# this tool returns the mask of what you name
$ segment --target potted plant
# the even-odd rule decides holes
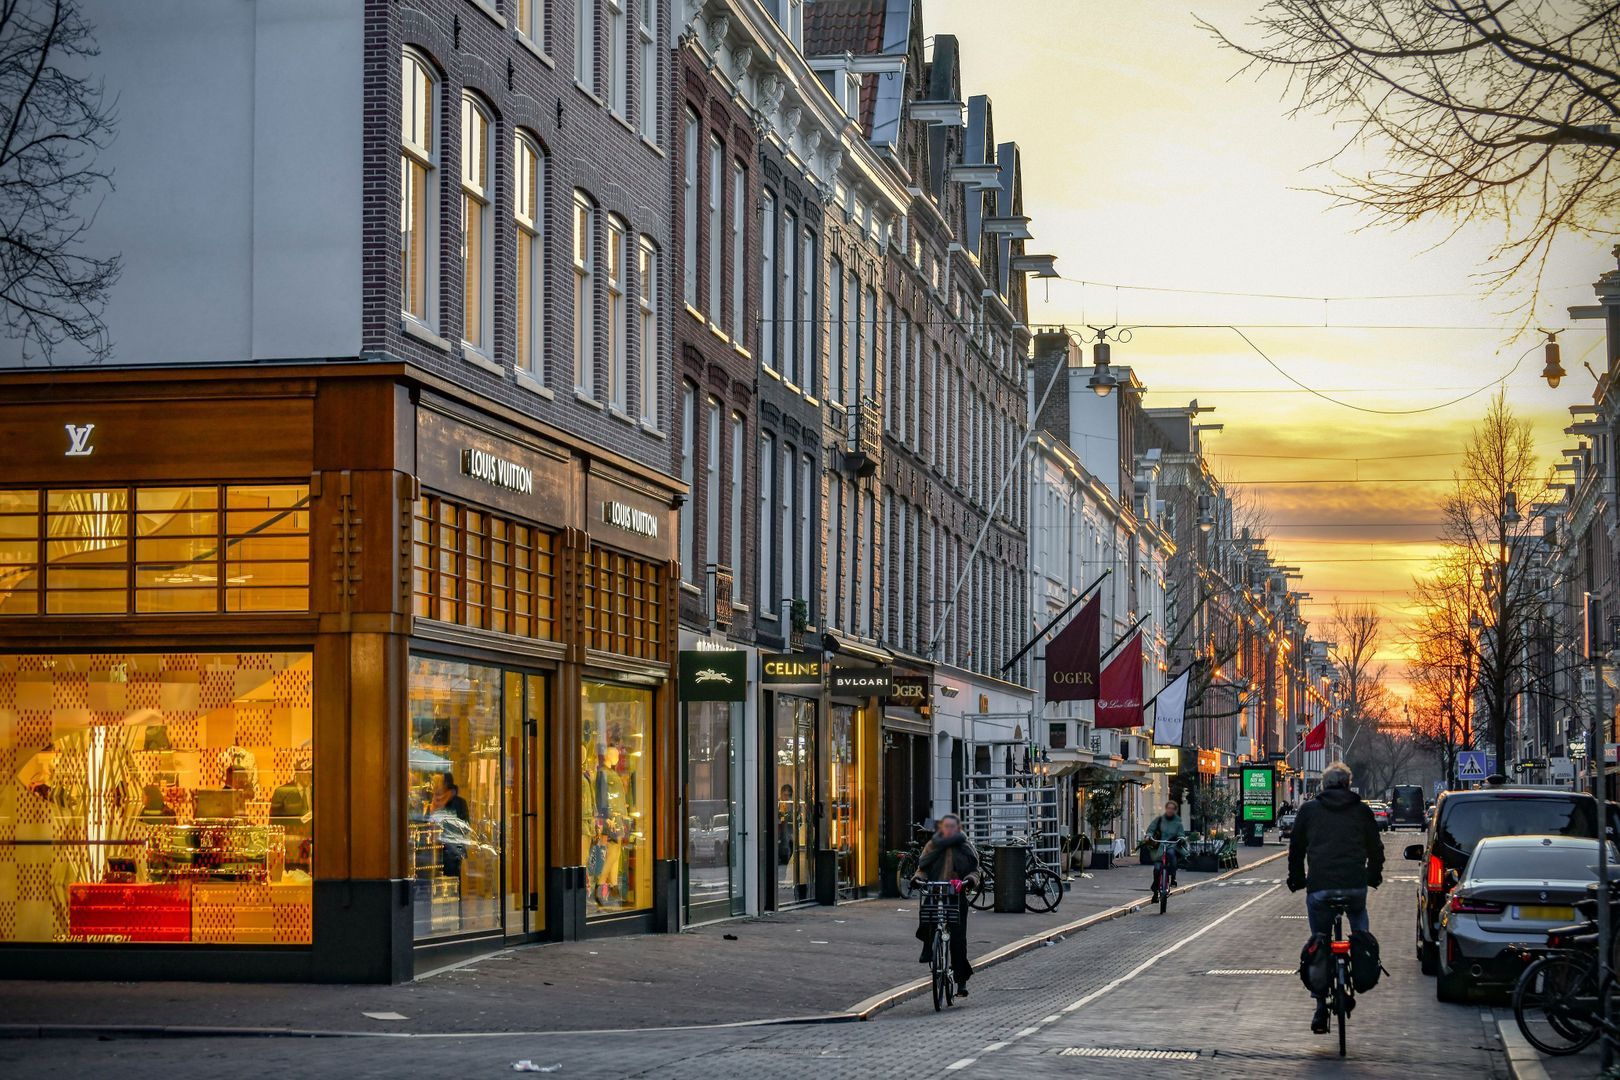
[[[1086,821],[1096,839],[1090,865],[1092,869],[1106,869],[1111,866],[1113,837],[1109,828],[1119,812],[1119,790],[1117,785],[1100,785],[1088,789],[1085,810]]]

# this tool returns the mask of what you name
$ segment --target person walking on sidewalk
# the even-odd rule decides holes
[[[1320,794],[1299,808],[1289,846],[1287,886],[1291,892],[1306,890],[1306,908],[1311,934],[1331,934],[1333,917],[1327,903],[1329,893],[1343,893],[1349,898],[1348,919],[1352,930],[1369,931],[1370,925],[1366,904],[1368,889],[1380,886],[1385,852],[1372,809],[1351,790],[1352,772],[1343,762],[1334,761],[1323,770]],[[1311,1026],[1314,1033],[1326,1033],[1330,1027],[1326,998],[1317,997]]]
[[[1156,864],[1161,851],[1168,853],[1169,883],[1161,883],[1157,865],[1153,882],[1152,897],[1157,900],[1159,888],[1175,888],[1179,854],[1186,841],[1187,831],[1179,815],[1179,803],[1172,798],[1165,805],[1163,814],[1155,818],[1147,830],[1147,838],[1158,842],[1152,846],[1152,854]]]
[[[967,997],[967,982],[973,970],[967,956],[968,889],[980,882],[980,865],[977,850],[962,830],[960,819],[954,814],[945,814],[938,819],[934,835],[925,845],[918,858],[916,881],[958,881],[962,883],[956,895],[960,921],[950,937],[951,964],[958,995]],[[916,936],[923,946],[919,962],[928,963],[931,958],[933,923],[924,923],[919,912],[919,923]]]

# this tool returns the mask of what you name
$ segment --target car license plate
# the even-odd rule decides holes
[[[1521,905],[1514,908],[1514,915],[1516,919],[1533,921],[1554,922],[1570,922],[1574,916],[1573,908],[1568,906],[1536,905]]]

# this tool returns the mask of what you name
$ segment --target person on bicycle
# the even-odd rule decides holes
[[[918,869],[913,881],[961,881],[962,885],[956,897],[961,921],[950,936],[951,965],[958,995],[967,997],[966,984],[973,971],[967,956],[968,889],[977,885],[980,879],[980,865],[977,850],[962,830],[960,819],[954,814],[946,814],[937,819],[934,836],[925,844],[918,858]],[[923,922],[920,915],[916,936],[922,943],[921,963],[930,963],[934,925]]]
[[[1342,762],[1335,761],[1323,769],[1320,794],[1299,808],[1289,846],[1287,887],[1292,891],[1306,890],[1306,908],[1311,934],[1331,934],[1334,917],[1327,901],[1331,893],[1342,893],[1350,900],[1346,914],[1352,930],[1368,931],[1370,924],[1366,906],[1367,890],[1380,886],[1385,853],[1373,810],[1351,789],[1352,771]],[[1328,1003],[1324,997],[1317,997],[1311,1027],[1315,1034],[1327,1033],[1329,1026]]]
[[[1150,853],[1154,858],[1156,868],[1161,851],[1168,854],[1169,883],[1164,888],[1175,888],[1179,853],[1187,838],[1187,831],[1179,815],[1179,803],[1172,798],[1165,805],[1163,814],[1155,818],[1148,828],[1147,835],[1149,839],[1159,841],[1151,847]],[[1156,900],[1159,882],[1156,869],[1153,894]]]

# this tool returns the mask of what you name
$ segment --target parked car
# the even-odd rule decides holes
[[[1375,821],[1382,832],[1391,829],[1391,812],[1388,804],[1381,801],[1370,801],[1368,804],[1374,815]]]
[[[1439,968],[1438,940],[1440,912],[1451,886],[1448,871],[1460,875],[1478,843],[1488,836],[1568,836],[1596,838],[1596,802],[1590,794],[1543,788],[1490,787],[1472,790],[1443,792],[1435,803],[1433,823],[1426,842],[1407,846],[1404,851],[1405,858],[1422,864],[1417,890],[1415,949],[1424,974],[1435,974]]]
[[[1597,881],[1598,841],[1575,836],[1489,836],[1480,840],[1460,875],[1448,870],[1447,876],[1457,880],[1441,910],[1438,933],[1436,996],[1442,1001],[1461,1001],[1475,988],[1501,989],[1510,988],[1524,968],[1517,948],[1540,949],[1550,928],[1569,923],[1574,917],[1574,903],[1585,896],[1587,883]]]
[[[1429,821],[1422,788],[1416,785],[1400,785],[1392,787],[1389,801],[1390,813],[1389,829],[1408,827],[1422,829],[1426,828]]]

